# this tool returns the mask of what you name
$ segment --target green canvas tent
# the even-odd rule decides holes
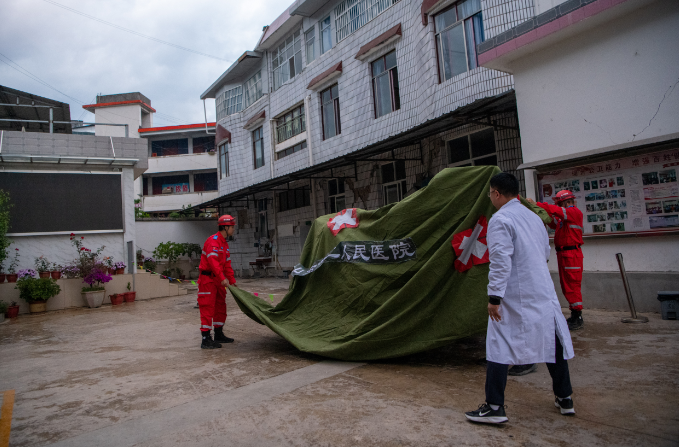
[[[362,361],[402,356],[438,347],[460,338],[485,331],[487,323],[487,303],[488,263],[476,265],[462,274],[454,269],[455,254],[450,242],[455,234],[474,227],[480,216],[490,219],[494,209],[488,197],[490,178],[501,170],[494,166],[445,169],[433,178],[428,185],[400,202],[371,211],[357,209],[358,228],[343,228],[335,237],[327,224],[334,215],[321,216],[314,221],[302,252],[298,271],[306,275],[293,277],[289,291],[280,303],[274,307],[262,299],[235,287],[229,287],[240,308],[253,320],[266,325],[302,351],[342,360]],[[413,254],[381,263],[361,262],[356,245],[377,246],[376,251],[388,254],[395,241],[408,244],[401,253]],[[548,222],[550,218],[540,209],[523,202]],[[360,262],[348,262],[343,253],[347,246],[352,249],[349,258]],[[315,271],[305,271],[316,263]]]

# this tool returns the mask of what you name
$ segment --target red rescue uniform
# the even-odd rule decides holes
[[[224,237],[218,232],[207,239],[204,245],[199,266],[200,274],[198,285],[198,302],[200,310],[201,326],[201,331],[208,331],[214,327],[222,327],[226,319],[226,289],[221,283],[224,279],[228,279],[229,284],[235,284],[236,280],[231,265],[229,246]]]
[[[554,218],[554,224],[550,226],[556,230],[554,240],[556,249],[560,282],[563,293],[568,302],[571,310],[579,311],[583,309],[581,286],[583,271],[583,255],[580,247],[583,243],[582,235],[583,231],[583,214],[576,206],[563,207],[542,202],[536,204],[546,211]]]

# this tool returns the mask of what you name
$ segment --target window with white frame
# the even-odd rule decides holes
[[[383,201],[385,205],[401,201],[407,192],[406,173],[405,160],[398,160],[382,165],[381,164],[382,183]]]
[[[228,143],[224,143],[219,146],[220,173],[220,178],[226,178],[229,174],[229,170],[228,147]]]
[[[315,27],[312,27],[311,29],[305,32],[306,59],[306,64],[312,63],[315,59]]]
[[[387,9],[392,6],[400,0],[345,0],[335,7],[335,18],[336,42],[339,42],[372,20]]]
[[[395,50],[376,60],[371,65],[373,80],[373,92],[375,112],[375,118],[385,115],[393,111],[400,109],[398,75]]]
[[[262,95],[262,85],[261,72],[257,72],[257,73],[247,80],[244,86],[245,101],[244,108],[245,109],[247,108],[259,99]]]
[[[476,45],[484,41],[483,19],[481,9],[481,0],[465,0],[454,5],[434,17],[439,75],[440,81],[445,81],[455,76],[478,67],[478,63],[476,51]]]
[[[329,211],[331,213],[338,213],[346,208],[345,184],[343,179],[333,179],[328,181]]]
[[[238,112],[242,111],[242,85],[228,90],[216,98],[217,118],[218,120],[225,117]]]
[[[323,54],[332,48],[331,27],[331,20],[329,16],[319,22],[320,32],[320,54]]]
[[[301,30],[298,30],[286,38],[284,42],[279,45],[279,47],[272,52],[273,84],[273,89],[276,90],[284,83],[298,74],[302,71],[302,56],[301,49],[302,45],[301,38]]]
[[[307,144],[306,141],[304,141],[300,143],[281,151],[277,152],[277,159],[281,159],[285,157],[301,151],[307,148]]]
[[[447,146],[448,160],[449,165],[457,167],[468,166],[474,166],[497,165],[497,157],[494,133],[494,129],[490,128],[448,141],[446,145]]]

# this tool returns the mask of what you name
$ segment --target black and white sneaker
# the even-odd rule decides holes
[[[555,397],[555,406],[560,409],[562,415],[573,415],[575,414],[573,401],[572,398],[568,398],[560,399],[557,397]]]
[[[480,405],[478,409],[474,411],[466,412],[465,415],[468,419],[475,422],[497,424],[503,423],[508,421],[505,412],[505,406],[501,406],[496,410],[492,409],[489,404],[485,403]]]

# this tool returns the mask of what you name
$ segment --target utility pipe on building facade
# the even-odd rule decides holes
[[[275,128],[276,130],[277,120],[275,119],[269,119],[271,144],[270,156],[271,160],[270,165],[270,175],[272,180],[274,177],[274,163],[275,157],[276,135]]]
[[[306,136],[307,148],[309,156],[309,166],[311,167],[314,165],[312,148],[311,141],[311,135],[310,128],[308,120],[305,127],[306,131]],[[315,192],[315,184],[313,180],[314,179],[310,179],[311,187],[310,193],[312,206],[313,217],[315,220],[318,216],[317,211],[317,206]],[[307,95],[304,99],[305,119],[309,114],[310,106],[310,102],[311,96]]]

